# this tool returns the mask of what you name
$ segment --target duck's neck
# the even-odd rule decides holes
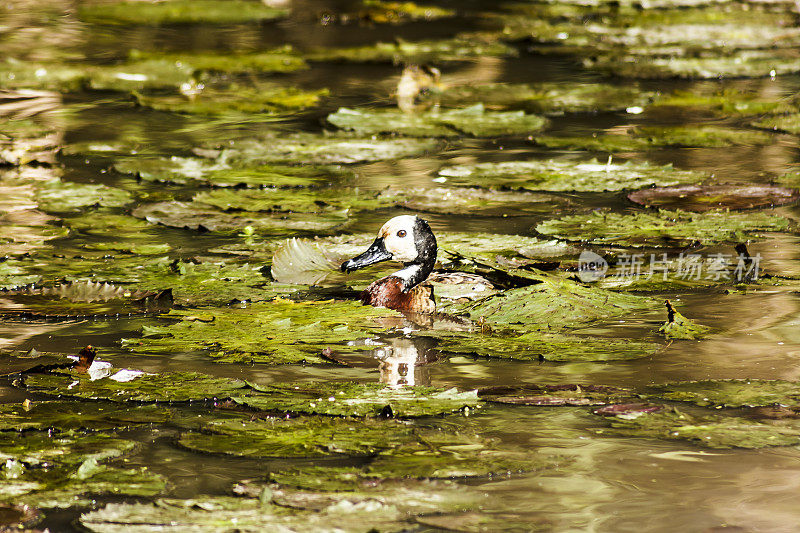
[[[402,291],[407,292],[426,280],[434,268],[434,262],[428,262],[424,263],[408,263],[400,270],[390,275],[401,279],[403,283]]]

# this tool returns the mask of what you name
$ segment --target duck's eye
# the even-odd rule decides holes
[[[397,236],[401,238],[405,237],[407,234],[406,230],[400,230],[397,232]]]

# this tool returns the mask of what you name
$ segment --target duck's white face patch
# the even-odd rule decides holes
[[[384,238],[384,245],[387,251],[392,254],[392,259],[401,262],[411,262],[417,259],[418,253],[415,243],[414,228],[418,217],[411,215],[402,215],[393,218],[386,222],[379,232],[379,237]]]

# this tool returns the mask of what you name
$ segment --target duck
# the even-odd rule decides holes
[[[436,238],[427,221],[415,215],[400,215],[389,220],[381,227],[375,240],[363,253],[342,263],[340,269],[347,273],[387,260],[399,261],[403,264],[403,268],[370,284],[361,294],[361,304],[410,312],[428,314],[435,313],[436,307],[432,286],[425,283],[433,271],[436,262],[438,250]]]
[[[404,68],[397,86],[396,94],[398,107],[405,113],[411,113],[429,106],[418,103],[418,98],[429,93],[435,93],[443,89],[444,85],[440,82],[441,76],[441,72],[437,68],[426,65],[409,65]]]

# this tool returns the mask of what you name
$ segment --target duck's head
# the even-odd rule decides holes
[[[430,227],[426,221],[414,215],[402,215],[393,218],[386,222],[381,228],[376,239],[365,252],[341,264],[341,271],[350,272],[386,260],[394,260],[404,263],[404,268],[393,275],[399,277],[403,280],[403,290],[407,291],[426,279],[433,269],[438,251],[436,239]]]

